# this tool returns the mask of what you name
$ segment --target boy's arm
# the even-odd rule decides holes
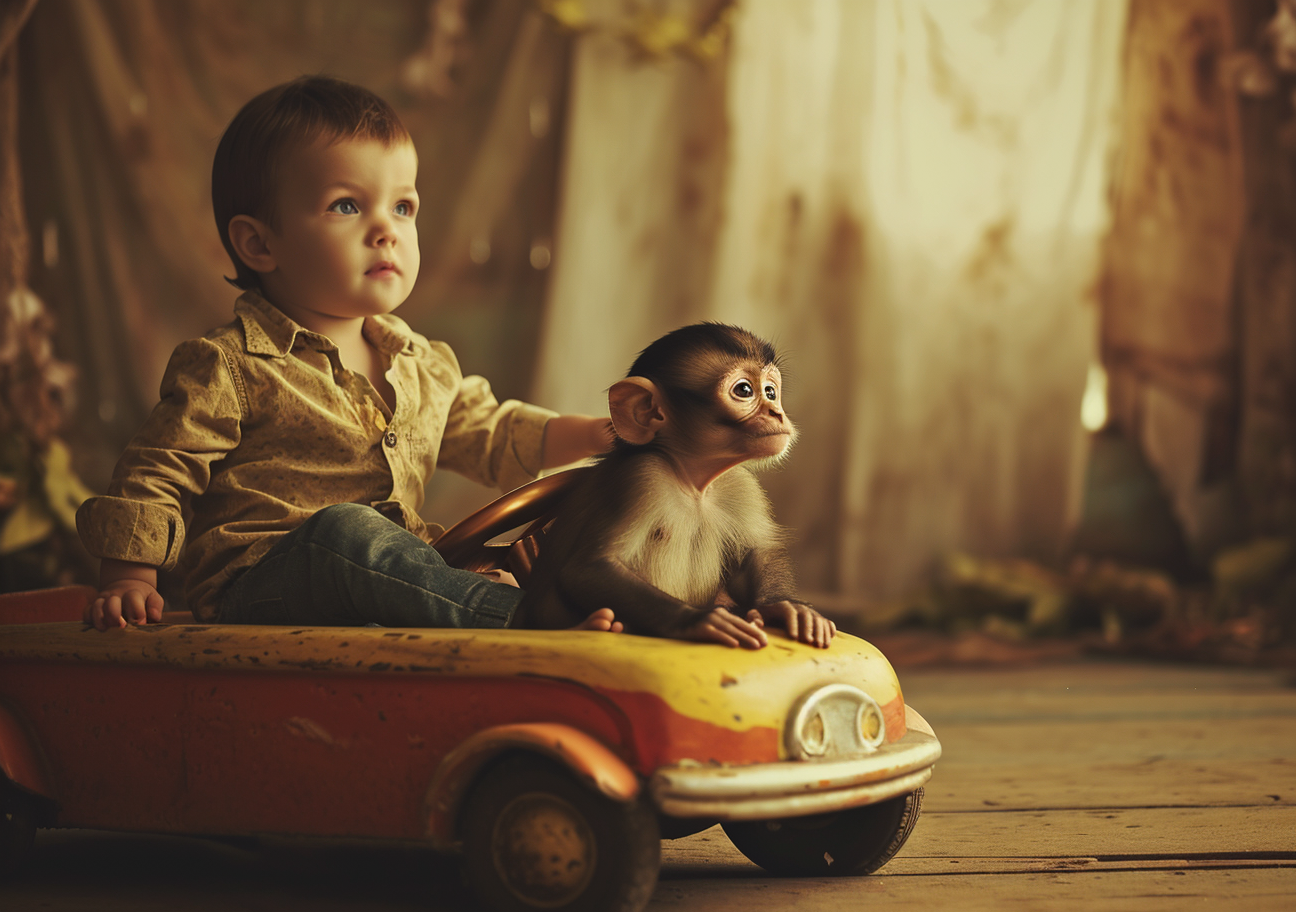
[[[99,595],[86,609],[84,620],[102,631],[112,627],[125,627],[128,623],[143,624],[160,621],[164,602],[157,590],[157,569],[150,565],[105,558],[101,561]]]
[[[559,415],[547,421],[542,451],[542,469],[552,469],[603,453],[611,448],[615,436],[610,419],[579,415]]]
[[[174,566],[186,537],[181,507],[187,498],[201,493],[209,483],[212,465],[239,446],[243,403],[226,357],[214,343],[205,339],[182,343],[173,354],[161,384],[160,400],[119,459],[106,495],[88,499],[77,511],[77,529],[88,552],[101,559],[99,594],[86,610],[83,619],[101,630],[159,621],[164,602],[157,591],[157,571]]]

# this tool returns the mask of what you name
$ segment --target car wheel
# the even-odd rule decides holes
[[[0,875],[6,875],[19,866],[31,854],[36,826],[36,816],[30,802],[23,800],[0,776]]]
[[[619,803],[578,782],[564,767],[536,755],[513,755],[486,771],[468,796],[461,819],[466,875],[471,887],[486,906],[499,912],[525,912],[544,909],[565,912],[637,912],[647,904],[656,882],[660,861],[660,839],[655,811],[643,796],[631,803]]]
[[[907,840],[921,812],[923,788],[887,801],[832,813],[765,821],[734,821],[722,826],[732,842],[747,858],[774,874],[793,876],[855,875],[871,873],[891,859]]]

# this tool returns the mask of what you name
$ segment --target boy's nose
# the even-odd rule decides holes
[[[370,235],[370,243],[374,246],[393,246],[396,242],[396,236],[389,222],[384,221],[380,221],[371,228]]]

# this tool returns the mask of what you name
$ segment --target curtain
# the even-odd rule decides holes
[[[713,318],[740,323],[779,342],[790,362],[786,404],[803,433],[785,469],[765,477],[780,519],[795,532],[795,558],[806,588],[853,598],[893,598],[920,584],[944,553],[1056,558],[1076,515],[1086,447],[1079,411],[1088,368],[1097,359],[1095,286],[1110,215],[1107,196],[1126,9],[1124,0],[815,0],[741,4],[726,59],[707,65],[680,59],[647,63],[608,35],[585,35],[575,49],[563,195],[537,383],[540,398],[556,408],[588,410],[651,338],[685,321]]]
[[[503,397],[528,392],[545,277],[531,252],[552,234],[554,183],[566,86],[568,40],[523,0],[386,0],[358,5],[347,0],[116,0],[40,0],[21,36],[23,179],[35,250],[32,283],[58,315],[60,350],[82,370],[82,404],[75,432],[79,464],[94,488],[102,487],[118,453],[154,402],[167,357],[177,343],[230,320],[237,291],[221,280],[233,273],[210,213],[210,168],[218,137],[239,106],[266,88],[306,73],[327,73],[368,86],[392,103],[409,129],[419,152],[421,279],[400,313],[417,331],[451,342],[467,371],[487,374]],[[426,508],[444,522],[463,515],[462,492],[452,486],[443,504],[432,491]]]

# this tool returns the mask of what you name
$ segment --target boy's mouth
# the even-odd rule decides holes
[[[387,261],[382,261],[372,266],[364,273],[367,277],[376,278],[380,278],[394,274],[399,274],[399,270],[394,263]]]

